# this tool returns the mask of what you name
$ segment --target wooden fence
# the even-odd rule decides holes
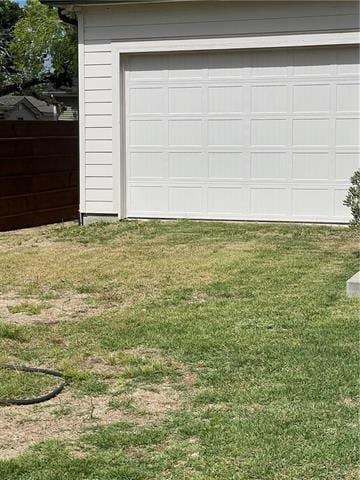
[[[75,219],[78,217],[79,191],[78,122],[44,121],[0,121],[0,231],[29,227]]]

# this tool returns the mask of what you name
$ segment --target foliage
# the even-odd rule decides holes
[[[350,225],[356,228],[360,228],[360,169],[356,170],[351,178],[351,186],[350,186],[346,197],[344,201],[344,205],[350,208],[353,218]]]
[[[70,85],[77,68],[76,62],[77,54],[76,29],[71,25],[67,24],[60,20],[56,9],[42,5],[39,0],[29,0],[20,14],[11,16],[13,2],[9,0],[0,0],[7,5],[8,17],[8,38],[6,50],[13,66],[10,70],[4,64],[4,72],[0,87],[0,93],[5,94],[14,91],[23,91],[28,87],[44,83],[51,82],[57,87],[64,85]]]
[[[9,51],[9,44],[13,37],[13,30],[16,23],[22,16],[22,11],[18,4],[11,0],[0,0],[0,87],[8,82],[11,76],[11,73],[15,72],[13,61],[13,57]]]

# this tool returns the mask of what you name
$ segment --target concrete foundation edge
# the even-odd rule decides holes
[[[82,225],[89,225],[97,223],[112,223],[120,221],[118,215],[108,214],[82,214],[81,217],[82,221]]]
[[[352,298],[356,297],[360,297],[360,271],[359,271],[349,279],[346,283],[346,290],[347,296]]]

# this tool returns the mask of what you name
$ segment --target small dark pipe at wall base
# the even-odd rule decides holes
[[[66,384],[65,376],[60,372],[54,370],[42,368],[23,366],[10,365],[6,364],[1,367],[1,368],[12,371],[16,371],[34,373],[41,373],[52,376],[62,378],[65,380],[54,389],[50,392],[44,395],[36,397],[31,398],[17,399],[0,399],[0,405],[5,406],[18,405],[29,405],[41,403],[49,400],[53,398],[59,394],[64,388]]]

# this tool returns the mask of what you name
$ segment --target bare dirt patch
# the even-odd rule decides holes
[[[131,396],[131,397],[138,409],[148,414],[156,416],[157,418],[161,417],[168,412],[178,409],[181,404],[180,394],[176,391],[168,384],[161,384],[151,390],[147,390],[142,388],[135,391]]]
[[[59,298],[43,301],[36,297],[23,297],[10,293],[5,294],[0,297],[0,321],[10,324],[26,325],[35,324],[55,324],[64,320],[78,320],[91,315],[95,315],[101,312],[101,308],[88,302],[86,294],[81,294],[66,292]],[[17,307],[21,308],[22,305],[34,306],[39,306],[40,312],[33,314],[23,311],[16,313],[12,313],[12,308]]]
[[[340,401],[338,403],[341,405],[351,408],[358,408],[360,405],[360,398],[342,397]]]
[[[148,425],[156,421],[161,421],[166,414],[181,407],[181,399],[179,393],[172,389],[171,385],[159,385],[153,390],[147,390],[143,388],[136,390],[126,399],[133,401],[140,413],[130,412],[120,406],[116,407],[111,406],[110,400],[124,400],[123,396],[116,396],[102,395],[93,397],[85,396],[77,396],[74,391],[69,388],[57,397],[41,405],[0,407],[0,459],[7,459],[14,458],[23,453],[31,446],[37,443],[48,440],[64,440],[70,443],[78,438],[83,432],[92,427],[105,426],[124,421],[140,426]]]
[[[185,366],[163,354],[160,350],[143,347],[139,347],[111,353],[106,357],[98,356],[89,357],[84,364],[84,371],[98,374],[105,379],[109,386],[108,393],[94,396],[80,395],[72,387],[66,387],[63,393],[48,402],[39,405],[0,407],[0,459],[14,458],[23,453],[31,446],[37,443],[48,440],[63,440],[72,446],[72,451],[77,452],[76,441],[82,433],[92,427],[105,426],[120,422],[129,422],[138,427],[149,425],[160,422],[170,413],[180,409],[184,405],[185,392],[177,390],[166,375],[166,370],[162,382],[153,384],[145,382],[132,384],[131,388],[120,392],[116,386],[119,378],[126,370],[128,361],[133,362],[139,359],[145,362],[152,362],[161,360],[168,365],[176,365],[179,372],[179,381],[183,384],[191,385],[196,382],[195,375],[188,371]],[[133,380],[128,378],[130,385]],[[80,449],[79,455],[83,454]]]

